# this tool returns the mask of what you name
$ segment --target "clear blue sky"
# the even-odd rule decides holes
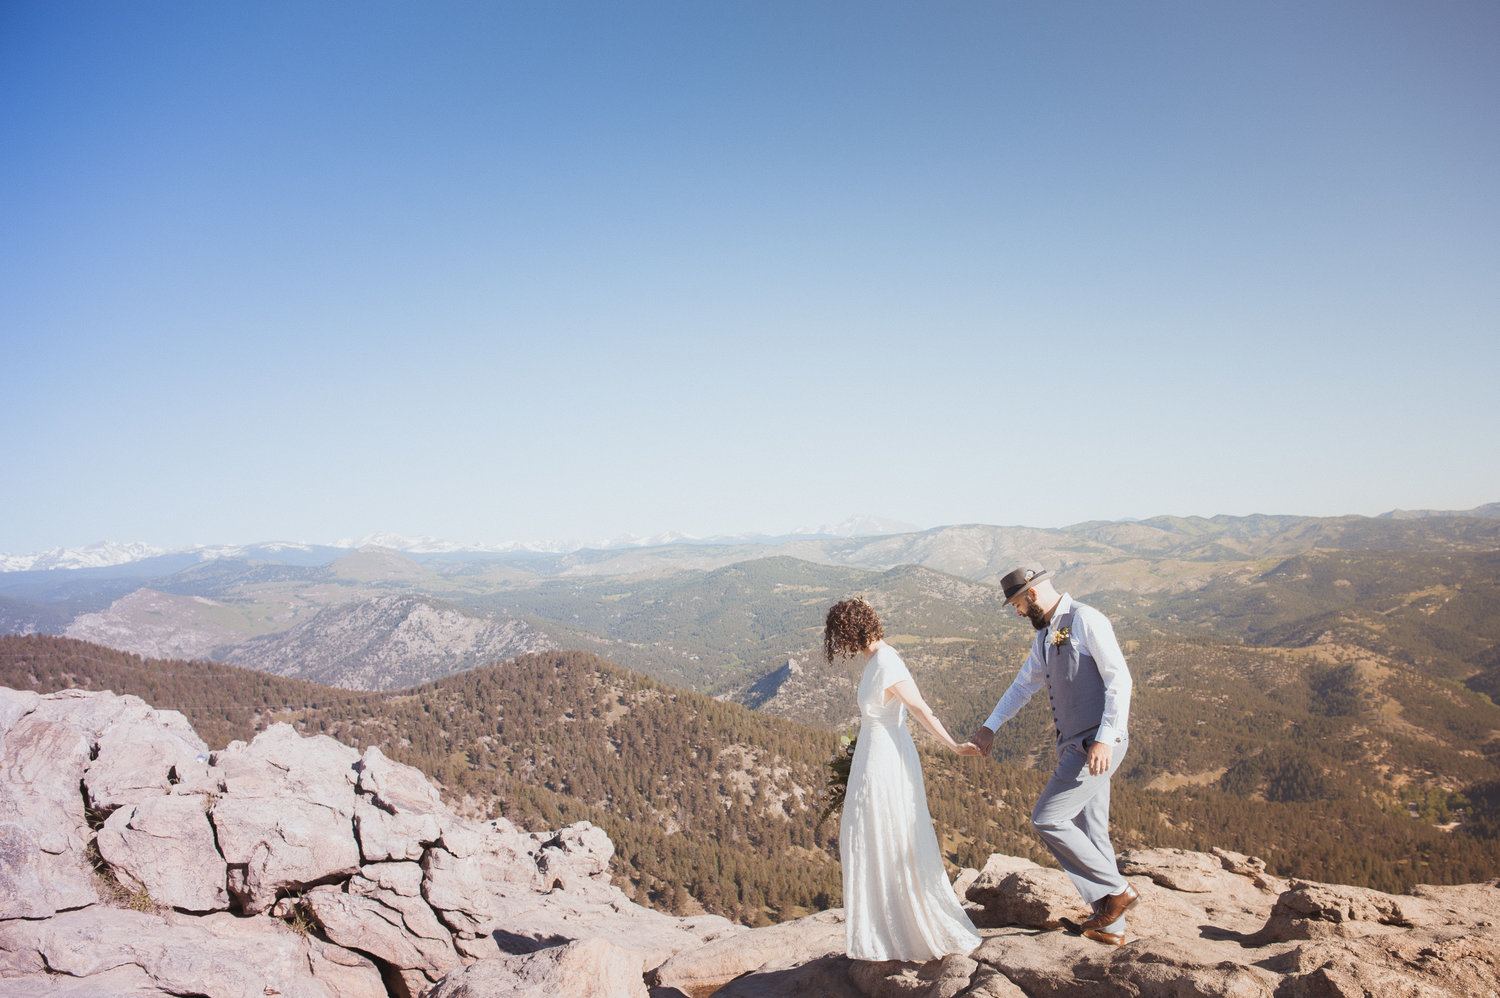
[[[176,545],[343,538],[381,529],[475,542],[796,529],[867,512],[924,526],[969,522],[1043,526],[1160,514],[1377,513],[1396,507],[1469,508],[1500,496],[1500,3],[1457,2],[607,2],[5,2],[0,8],[0,405],[7,447],[0,485],[0,550],[16,554],[107,539]]]

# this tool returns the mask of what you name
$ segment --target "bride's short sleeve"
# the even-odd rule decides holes
[[[885,691],[899,683],[913,678],[908,668],[898,653],[887,645],[877,651],[875,681],[872,686],[883,703]]]

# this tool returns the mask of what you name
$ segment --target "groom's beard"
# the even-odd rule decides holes
[[[1026,615],[1037,631],[1041,631],[1046,629],[1048,625],[1048,618],[1046,614],[1035,601],[1029,603],[1026,609]]]

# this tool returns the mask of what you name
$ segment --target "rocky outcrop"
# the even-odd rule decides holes
[[[634,904],[609,881],[613,845],[602,831],[585,823],[546,833],[523,833],[503,819],[481,822],[458,818],[419,771],[393,762],[374,747],[362,753],[324,736],[304,737],[285,724],[211,754],[178,713],[152,709],[137,698],[73,691],[44,696],[0,688],[0,993],[10,995],[288,995],[339,998],[423,996],[452,976],[445,994],[645,995],[644,973],[680,951],[744,930],[717,916],[675,919]]]
[[[303,737],[283,724],[211,754],[178,714],[154,710],[136,698],[73,691],[45,696],[0,688],[0,992],[11,998],[104,998],[179,995],[335,998],[491,998],[556,995],[584,998],[1038,998],[1063,995],[1090,998],[1341,998],[1348,995],[1465,996],[1500,992],[1500,883],[1418,888],[1407,896],[1271,876],[1261,860],[1225,851],[1138,850],[1121,854],[1121,869],[1141,893],[1124,947],[1109,947],[1057,930],[1061,918],[1080,912],[1075,893],[1060,872],[1003,855],[960,875],[955,886],[985,940],[975,952],[925,964],[853,962],[843,956],[843,913],[835,910],[752,931],[715,916],[673,918],[633,904],[610,880],[611,842],[586,822],[542,834],[522,832],[503,819],[471,821],[453,814],[423,775],[372,748],[362,753],[325,737]]]
[[[770,701],[778,695],[784,685],[795,678],[802,676],[804,670],[796,660],[789,658],[785,664],[769,672],[732,698],[737,702],[753,710],[760,710]]]
[[[413,686],[477,666],[555,647],[554,642],[531,624],[514,619],[479,616],[428,597],[412,595],[383,595],[326,608],[285,630],[213,648],[213,659],[278,674],[351,689],[395,689]],[[111,647],[130,648],[116,641]]]
[[[183,917],[96,905],[36,921],[18,920],[0,922],[0,991],[6,994],[51,994],[40,987],[44,981],[62,988],[78,984],[78,994],[91,994],[88,984],[134,996],[195,994],[227,998],[258,998],[275,993],[322,998],[374,998],[388,994],[379,967],[364,955],[326,943],[312,933],[298,933],[269,918],[240,918],[223,911],[202,917]]]
[[[1144,899],[1130,914],[1127,942],[1118,949],[1058,930],[1060,917],[1081,914],[1076,894],[1063,874],[1023,859],[994,855],[983,871],[967,871],[958,879],[969,913],[986,940],[974,953],[925,964],[851,962],[842,955],[841,913],[827,912],[782,925],[747,931],[676,954],[647,976],[662,996],[886,998],[1339,998],[1392,996],[1468,998],[1500,991],[1500,883],[1421,888],[1400,897],[1360,888],[1274,879],[1258,859],[1220,850],[1210,854],[1170,850],[1138,850],[1121,854],[1121,867]]]

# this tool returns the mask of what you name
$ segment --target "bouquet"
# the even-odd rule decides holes
[[[844,803],[850,771],[857,743],[857,734],[844,734],[840,736],[838,746],[830,757],[827,764],[829,775],[822,794],[825,804],[814,831],[820,830],[827,820],[840,811]]]

